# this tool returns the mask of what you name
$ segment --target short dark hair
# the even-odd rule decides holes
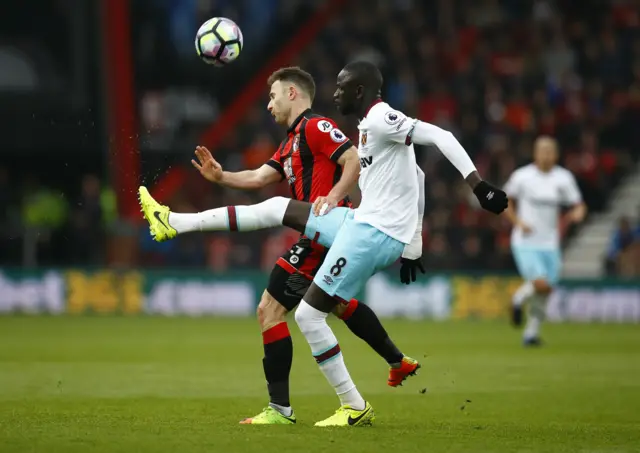
[[[268,85],[270,86],[277,81],[282,81],[294,83],[306,93],[307,93],[312,101],[315,97],[316,87],[313,77],[307,72],[297,66],[295,67],[287,67],[281,68],[271,74],[267,81]]]
[[[381,71],[374,63],[363,60],[353,61],[345,65],[343,70],[350,73],[352,75],[355,82],[365,87],[365,89],[377,92],[381,90],[383,82],[383,77]]]

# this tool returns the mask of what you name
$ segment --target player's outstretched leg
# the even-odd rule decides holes
[[[328,418],[315,424],[320,427],[333,426],[360,426],[369,425],[374,421],[375,416],[371,405],[363,399],[352,380],[345,364],[337,339],[326,321],[328,313],[332,310],[336,303],[335,299],[327,294],[313,282],[295,313],[295,318],[311,349],[313,355],[321,370],[340,398],[341,406],[335,414]]]
[[[350,330],[357,336],[363,340],[384,359],[386,360],[390,367],[387,384],[392,387],[401,386],[404,380],[411,376],[414,376],[421,366],[416,360],[404,355],[393,342],[374,311],[365,304],[361,304],[354,298],[347,304],[338,304],[339,310],[336,310],[336,315],[343,320]]]
[[[149,222],[151,236],[159,243],[173,238],[178,234],[200,231],[248,231],[285,225],[304,234],[311,209],[309,203],[278,197],[272,198],[256,205],[244,206],[230,206],[213,209],[199,213],[184,214],[171,212],[169,208],[157,202],[149,193],[143,185],[139,189],[139,200],[145,219]],[[395,387],[409,376],[414,375],[420,366],[415,360],[402,355],[395,346],[371,309],[363,304],[350,307],[344,319],[351,331],[365,341],[389,363],[390,369],[388,384]],[[327,220],[334,224],[320,237],[319,242],[326,246],[330,246],[334,235],[342,221]],[[340,219],[339,210],[344,208],[337,208],[331,213]],[[320,218],[313,218],[316,223]]]
[[[142,186],[138,189],[140,203],[144,217],[149,223],[151,235],[155,241],[160,242],[172,239],[178,234],[201,231],[251,231],[260,229],[271,228],[284,225],[304,233],[312,204],[276,196],[258,204],[246,206],[229,206],[213,209],[198,213],[192,213],[184,214],[171,212],[169,208],[157,202],[149,193],[146,187]]]

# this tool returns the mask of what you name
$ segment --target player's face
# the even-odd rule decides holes
[[[534,160],[537,166],[542,169],[545,170],[551,169],[557,162],[557,149],[556,145],[554,141],[549,139],[541,139],[536,141],[534,149]]]
[[[269,95],[270,100],[267,108],[278,124],[287,124],[291,108],[288,94],[287,85],[278,80],[272,84]]]
[[[337,77],[337,88],[334,94],[334,101],[339,112],[344,115],[349,115],[357,113],[359,98],[359,87],[350,73],[346,71],[342,70]]]

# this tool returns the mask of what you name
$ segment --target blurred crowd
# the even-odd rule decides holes
[[[0,167],[0,252],[0,266],[23,265],[29,267],[40,265],[100,265],[105,264],[109,232],[113,230],[117,217],[115,194],[108,186],[102,184],[98,177],[92,174],[81,176],[79,186],[74,190],[63,193],[42,183],[34,173],[16,179],[4,167]]]
[[[640,0],[585,1],[557,0],[350,0],[304,52],[288,62],[306,69],[317,79],[315,111],[334,117],[348,136],[357,137],[356,122],[338,116],[332,104],[336,75],[345,63],[354,59],[369,59],[380,65],[385,78],[384,99],[404,112],[452,131],[473,158],[482,176],[501,185],[516,167],[530,162],[532,140],[541,133],[556,136],[561,146],[561,163],[575,174],[591,212],[603,209],[613,189],[640,155]],[[157,141],[169,147],[184,148],[184,143],[194,143],[200,130],[216,118],[218,109],[223,109],[254,74],[256,67],[291,39],[307,14],[323,2],[310,0],[185,0],[178,2],[141,0],[134,2],[134,51],[142,127],[148,133],[141,147],[154,143],[149,124],[158,125],[159,93],[189,88],[204,100],[202,108],[165,108],[165,112],[185,111],[180,121]],[[514,270],[509,248],[509,226],[503,219],[483,213],[455,169],[434,149],[417,147],[418,160],[427,175],[427,204],[424,233],[425,261],[430,270]],[[241,268],[268,268],[297,235],[285,229],[242,234],[187,235],[165,244],[152,243],[145,228],[138,229],[141,265],[205,266],[218,271]],[[267,112],[267,88],[262,98],[248,109],[242,121],[213,153],[227,171],[258,167],[268,160],[284,134]],[[236,18],[245,35],[246,51],[237,62],[222,71],[193,71],[194,65],[203,65],[195,57],[193,37],[200,23],[215,14]],[[174,211],[198,211],[227,204],[246,204],[289,193],[285,183],[254,193],[226,190],[194,177],[169,201]],[[623,222],[607,256],[608,263],[618,262],[625,253],[634,224]],[[89,217],[99,224],[88,206],[81,215],[65,211],[64,220],[80,226]],[[145,154],[145,163],[176,159],[157,152]],[[181,149],[178,159],[188,165],[191,149]],[[100,247],[98,237],[86,238],[79,233],[79,240],[93,241],[93,247]],[[232,77],[237,83],[225,90],[219,87]],[[176,119],[176,112],[162,118]],[[608,264],[613,273],[620,267]]]

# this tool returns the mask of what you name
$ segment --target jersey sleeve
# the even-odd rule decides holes
[[[318,153],[326,156],[335,162],[352,146],[352,143],[346,135],[339,129],[334,121],[328,118],[311,118],[308,122],[305,128],[305,134],[308,146],[314,154]]]
[[[283,164],[281,160],[281,153],[279,148],[273,155],[265,164],[273,168],[280,173],[281,177],[281,180],[284,180],[286,176],[284,171]]]
[[[373,119],[373,127],[378,135],[386,137],[386,140],[396,143],[404,144],[408,146],[413,143],[413,132],[416,126],[417,120],[409,117],[397,110],[390,109],[383,114]]]
[[[503,188],[508,197],[516,199],[521,196],[521,182],[520,184],[521,178],[521,172],[515,171],[511,175],[506,183]]]
[[[562,190],[562,203],[566,205],[575,205],[582,202],[582,196],[574,176],[570,171],[566,171],[565,176],[564,190]]]

